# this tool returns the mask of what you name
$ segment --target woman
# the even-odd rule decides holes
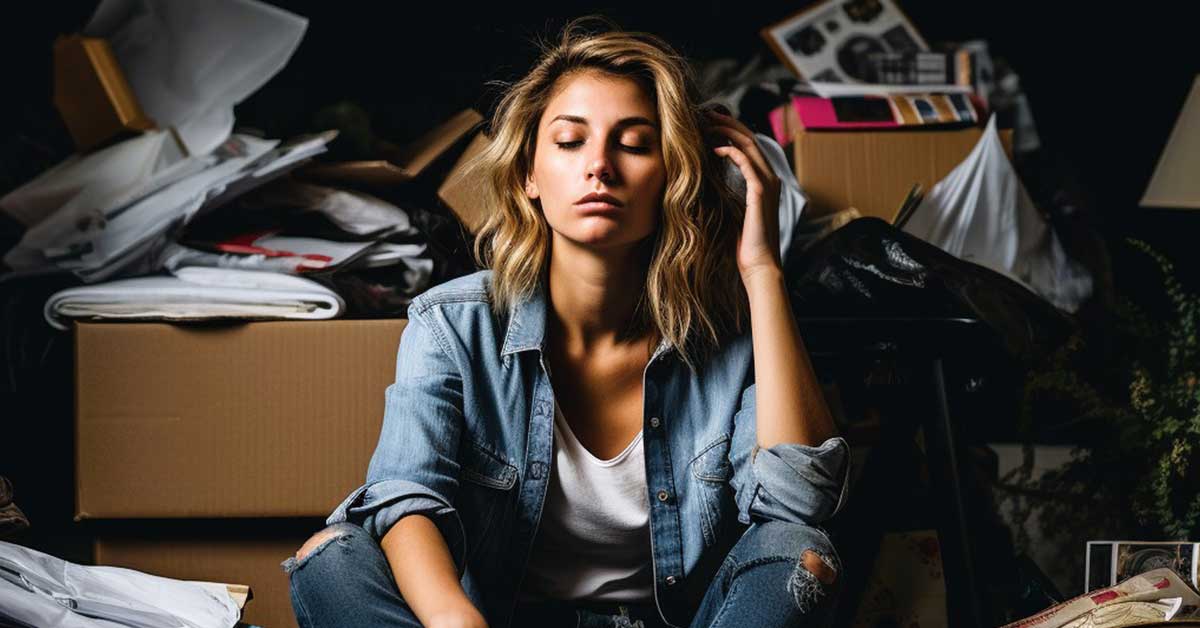
[[[383,429],[364,484],[330,516],[330,527],[314,536],[286,564],[301,626],[761,626],[816,625],[828,618],[838,565],[833,546],[817,526],[837,512],[846,495],[847,445],[836,434],[793,319],[781,271],[778,216],[780,185],[750,131],[731,117],[701,109],[686,63],[654,36],[616,31],[588,33],[577,22],[504,97],[492,121],[492,142],[480,159],[495,213],[481,233],[477,253],[491,269],[449,282],[414,299],[399,350],[396,381],[388,390]],[[746,182],[744,199],[728,191],[725,159],[735,164]]]

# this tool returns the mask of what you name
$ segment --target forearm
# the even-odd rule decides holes
[[[783,272],[777,269],[762,269],[744,279],[750,306],[755,368],[757,440],[758,446],[766,448],[782,443],[795,443],[815,446],[836,435],[836,430],[796,324],[788,297]]]
[[[424,626],[486,626],[483,618],[467,597],[461,585],[458,572],[444,538],[433,522],[423,515],[410,515],[397,522],[380,541],[401,595]]]

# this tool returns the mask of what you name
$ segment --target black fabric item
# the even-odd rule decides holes
[[[428,281],[415,281],[406,264],[402,260],[385,267],[337,271],[330,274],[313,275],[308,277],[326,286],[341,296],[346,304],[345,318],[375,318],[406,317],[408,306],[412,299],[434,284]],[[435,272],[439,265],[435,259]]]
[[[960,259],[877,218],[860,218],[837,230],[785,263],[795,311],[802,316],[901,318],[977,318],[996,333],[1007,353],[1022,361],[1036,360],[1068,338],[1076,323],[1070,317],[1017,282],[997,272]]]

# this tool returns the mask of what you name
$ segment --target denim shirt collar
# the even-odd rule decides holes
[[[501,356],[507,356],[514,353],[532,350],[543,351],[548,307],[548,300],[544,281],[539,281],[532,292],[518,299],[511,307],[504,341],[501,351]]]
[[[533,350],[544,351],[545,334],[549,305],[546,287],[546,279],[544,273],[541,280],[529,294],[516,300],[511,308],[504,341],[501,351],[501,356],[506,357],[514,353]],[[668,340],[662,339],[650,359],[651,363],[671,348]]]

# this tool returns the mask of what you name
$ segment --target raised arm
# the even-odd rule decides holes
[[[824,400],[794,318],[787,292],[780,257],[778,212],[780,181],[768,164],[749,129],[733,118],[712,111],[710,115],[717,132],[729,139],[731,145],[714,148],[716,153],[730,159],[737,165],[746,181],[747,194],[745,222],[738,242],[737,263],[749,299],[754,355],[757,407],[757,444],[764,449],[783,443],[816,446],[836,435],[836,428]]]

